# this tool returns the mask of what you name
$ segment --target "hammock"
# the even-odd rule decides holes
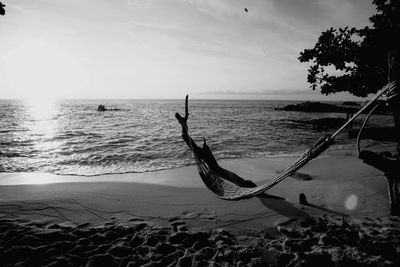
[[[362,108],[341,127],[333,134],[321,138],[316,142],[295,162],[288,168],[276,177],[264,184],[259,186],[248,180],[246,180],[235,174],[219,166],[204,138],[203,148],[198,147],[189,134],[187,123],[188,115],[188,96],[186,96],[185,105],[185,118],[178,113],[174,114],[182,127],[182,137],[193,153],[197,168],[200,176],[204,184],[215,194],[221,199],[230,200],[237,200],[249,198],[259,195],[268,190],[283,180],[308,163],[312,159],[317,157],[333,143],[334,137],[338,134],[360,114],[372,104],[381,96],[385,93],[392,91],[397,86],[392,82],[383,87],[381,91]]]

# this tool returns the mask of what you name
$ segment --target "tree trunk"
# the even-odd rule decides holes
[[[397,86],[400,86],[399,81],[400,83],[400,49],[395,49],[397,50],[393,50],[388,53],[388,82],[397,81]],[[397,139],[398,143],[398,150],[400,147],[400,107],[396,104],[392,106],[392,108],[394,117],[395,129]]]
[[[387,179],[390,208],[391,215],[400,216],[400,159],[394,160],[390,160],[379,155],[375,153],[365,153],[359,157],[364,160],[364,162],[382,171]],[[400,78],[400,49],[395,49],[388,52],[388,82],[397,81],[397,87],[399,86]],[[394,117],[395,129],[395,133],[397,141],[397,149],[400,153],[400,110],[399,103],[396,103],[399,97],[397,96],[395,100],[391,103],[391,107]]]
[[[362,151],[359,156],[365,163],[383,172],[387,181],[389,198],[390,210],[391,215],[400,216],[400,157],[396,160],[392,159],[388,159],[374,152],[368,151]],[[400,73],[400,50],[396,49],[389,52],[388,55],[388,82],[397,81],[397,92],[399,91]],[[400,96],[395,96],[393,102],[391,99],[389,102],[391,108],[394,116],[396,140],[397,140],[397,149],[400,153],[400,105],[399,100]]]
[[[364,150],[360,153],[359,157],[367,164],[383,172],[387,180],[389,199],[390,211],[391,215],[400,216],[400,175],[399,177],[400,169],[400,159],[394,160],[387,159],[380,155],[374,152]]]

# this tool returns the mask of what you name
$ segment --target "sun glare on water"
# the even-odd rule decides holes
[[[25,111],[26,114],[25,127],[29,130],[30,138],[34,143],[35,148],[42,153],[47,153],[51,150],[56,149],[60,144],[53,140],[56,134],[58,122],[57,120],[57,116],[59,108],[59,102],[53,99],[39,98],[35,99],[28,99],[24,101]]]
[[[31,118],[34,121],[41,121],[54,119],[57,113],[58,109],[58,101],[54,99],[48,98],[31,98],[29,99],[25,99],[25,105],[27,113]]]

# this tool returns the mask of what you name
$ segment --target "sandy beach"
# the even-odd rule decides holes
[[[317,267],[400,266],[400,41],[400,1],[391,0],[349,1],[233,1],[229,0],[203,1],[98,1],[0,0],[0,254],[0,267],[102,267],[169,266],[266,266]]]
[[[302,263],[342,264],[349,263],[368,265],[385,264],[389,266],[399,263],[400,220],[390,216],[385,179],[382,173],[364,164],[355,156],[342,154],[324,156],[312,161],[300,171],[312,180],[288,178],[266,193],[273,195],[238,201],[225,201],[219,199],[204,187],[194,166],[162,171],[132,174],[107,175],[91,177],[65,176],[32,173],[0,174],[0,225],[2,232],[0,245],[2,253],[0,259],[5,266],[31,265],[101,266],[101,263],[108,262],[107,266],[134,266],[146,264],[164,266],[175,263],[181,266],[217,264],[263,266],[267,264],[284,265]],[[244,159],[221,161],[222,166],[254,181],[259,184],[273,177],[291,163],[296,158],[270,158],[266,159]],[[371,243],[387,246],[395,242],[389,253],[387,249],[371,249]],[[299,205],[299,193],[306,194],[309,205]],[[39,250],[46,258],[35,256]],[[27,247],[30,252],[21,254]],[[55,241],[66,244],[53,245]]]

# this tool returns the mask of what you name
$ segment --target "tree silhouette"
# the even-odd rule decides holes
[[[373,26],[360,29],[346,27],[337,29],[331,28],[321,34],[318,41],[312,49],[306,49],[300,53],[299,61],[304,62],[312,62],[311,66],[309,67],[307,80],[311,85],[312,89],[320,88],[322,94],[329,94],[337,92],[346,91],[354,95],[364,97],[370,93],[374,93],[385,84],[390,80],[399,80],[399,66],[400,32],[400,1],[396,0],[374,0],[373,3],[376,7],[377,13],[369,19]]]
[[[366,96],[370,93],[374,93],[389,81],[400,81],[400,0],[374,0],[372,4],[376,5],[377,13],[369,19],[373,26],[360,29],[346,27],[337,29],[331,28],[321,34],[318,41],[312,49],[306,49],[300,53],[299,61],[304,62],[311,62],[307,79],[313,90],[320,88],[322,94],[328,94],[345,91],[357,96]],[[400,159],[395,160],[389,159],[372,151],[362,150],[359,157],[367,164],[376,168],[384,173],[387,181],[391,214],[400,216]],[[400,106],[399,97],[397,97],[397,103],[391,103],[395,121],[396,136],[400,145]]]
[[[1,2],[0,3],[0,15],[5,15],[5,8],[4,10],[5,5]]]

